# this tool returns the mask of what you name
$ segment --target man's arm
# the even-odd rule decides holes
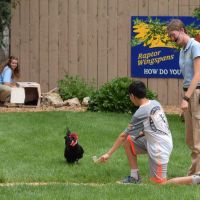
[[[185,94],[186,97],[190,98],[196,88],[198,83],[200,80],[200,57],[198,57],[194,59],[194,76],[188,89],[186,93]],[[181,108],[182,110],[186,110],[188,107],[188,103],[187,101],[183,99],[181,104]]]
[[[108,152],[101,156],[98,160],[100,162],[106,162],[111,156],[122,144],[127,138],[127,134],[123,132],[118,136],[118,137],[115,142],[114,144]]]

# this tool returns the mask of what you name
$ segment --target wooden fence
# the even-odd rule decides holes
[[[79,75],[85,79],[89,83],[95,81],[96,87],[100,87],[103,84],[116,77],[130,76],[130,16],[191,16],[194,8],[200,6],[200,0],[20,0],[20,2],[16,7],[12,9],[11,38],[11,54],[20,58],[22,81],[35,81],[41,84],[42,92],[45,92],[57,86],[57,81],[63,78],[65,74],[72,75]],[[181,81],[177,79],[141,79],[147,84],[149,88],[155,91],[158,95],[159,100],[166,105],[178,105],[181,97]]]

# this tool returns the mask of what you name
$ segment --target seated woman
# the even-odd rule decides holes
[[[10,57],[6,63],[0,67],[0,101],[3,102],[9,102],[10,100],[11,89],[12,87],[16,87],[16,85],[15,81],[19,78],[20,74],[20,69],[17,57],[11,56]]]

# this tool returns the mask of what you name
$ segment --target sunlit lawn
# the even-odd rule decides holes
[[[148,181],[148,161],[146,156],[139,157],[139,167],[143,182],[141,185],[134,185],[126,186],[115,183],[129,174],[129,169],[127,160],[124,155],[124,151],[121,147],[105,165],[94,164],[91,157],[95,155],[99,156],[110,148],[120,132],[124,130],[132,115],[127,114],[105,113],[95,113],[87,112],[83,113],[73,112],[42,112],[40,113],[0,113],[0,181],[2,183],[0,187],[0,199],[102,199],[200,199],[200,186],[178,186],[172,185],[162,186],[153,184]],[[176,114],[168,117],[174,141],[174,147],[168,168],[168,178],[186,175],[190,162],[190,158],[189,151],[185,145],[184,132],[184,125]],[[77,165],[68,165],[65,161],[63,154],[64,148],[64,137],[66,126],[79,134],[79,142],[83,147],[85,151],[84,156]],[[5,185],[12,182],[15,185]],[[45,185],[37,185],[39,183]]]

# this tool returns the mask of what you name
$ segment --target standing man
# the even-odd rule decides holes
[[[186,134],[186,142],[191,151],[192,163],[188,173],[188,175],[194,174],[200,171],[200,43],[196,41],[188,35],[185,26],[181,20],[177,19],[172,19],[167,27],[168,37],[179,46],[183,48],[180,50],[179,64],[184,78],[183,81],[183,89],[184,95],[180,106],[183,112],[185,120]]]

